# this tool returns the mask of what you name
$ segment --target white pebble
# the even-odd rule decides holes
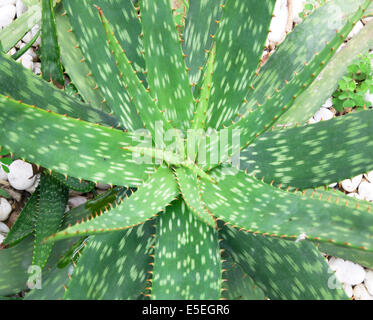
[[[80,196],[75,196],[77,197],[70,198],[68,202],[68,205],[72,208],[78,207],[78,206],[83,204],[87,202],[87,198]]]
[[[338,185],[337,184],[336,182],[334,183],[329,184],[329,186],[327,187],[333,188]]]
[[[22,39],[23,42],[26,43],[30,42],[31,41],[33,37],[31,32],[30,31],[26,33]]]
[[[304,5],[304,0],[293,0],[293,21],[297,24],[302,22],[302,18],[298,15],[303,11]]]
[[[103,190],[107,190],[111,188],[112,187],[108,184],[98,183],[97,186],[98,189]]]
[[[16,50],[13,46],[13,49],[12,47],[8,53],[10,55],[12,55],[16,53]]]
[[[37,174],[35,177],[35,181],[33,185],[30,187],[26,189],[25,190],[30,193],[33,194],[38,186],[40,182],[40,174]]]
[[[0,180],[2,181],[6,181],[8,180],[8,176],[6,172],[3,170],[2,166],[0,166]]]
[[[37,62],[36,61],[33,65],[33,72],[36,74],[41,74],[41,63]]]
[[[364,26],[361,21],[358,21],[353,28],[347,37],[349,39],[350,39],[356,35]]]
[[[373,201],[373,183],[371,183],[367,181],[364,181],[359,185],[358,192],[362,199],[370,201]]]
[[[343,189],[348,192],[352,192],[356,190],[360,183],[363,175],[359,175],[355,177],[354,177],[351,179],[347,179],[342,181],[341,184]]]
[[[0,234],[0,244],[2,244],[5,238],[4,236]]]
[[[343,287],[347,296],[350,298],[352,297],[353,293],[353,289],[351,285],[347,284],[343,284]]]
[[[367,289],[369,293],[369,294],[373,295],[373,271],[371,270],[366,270],[366,275],[364,281],[365,286]]]
[[[322,108],[316,112],[314,116],[314,118],[316,122],[329,120],[333,118],[334,114],[330,110],[325,108]]]
[[[368,180],[370,181],[368,182],[373,182],[373,171],[371,171],[366,174],[364,174],[364,177]]]
[[[274,47],[275,46],[281,42],[282,42],[286,35],[286,28],[288,17],[288,15],[287,0],[277,0],[275,6],[274,12],[274,16],[272,19],[270,26],[270,32],[268,36],[268,38],[270,45]]]
[[[10,173],[9,171],[8,178],[9,182],[11,186],[15,189],[20,190],[26,190],[26,189],[31,187],[35,182],[36,178],[34,175],[32,165],[28,163],[21,160],[16,160],[12,162],[12,163],[9,167]]]
[[[0,198],[0,221],[4,221],[7,220],[12,210],[12,208],[10,204],[7,199],[3,198]]]
[[[313,124],[319,122],[317,121],[312,117],[308,120],[308,124]]]
[[[369,93],[371,92],[369,90],[365,95],[364,97],[366,101],[371,102],[369,103],[371,104],[366,106],[369,107],[373,106],[373,93]]]
[[[25,11],[26,13],[27,8],[25,4],[21,0],[17,0],[16,3],[16,9],[17,17],[20,17]]]
[[[17,0],[0,0],[0,8],[8,5],[15,5]]]
[[[22,57],[17,60],[18,61],[20,61],[23,66],[24,67],[28,69],[31,69],[32,71],[33,65],[33,57],[27,54],[24,54]]]
[[[341,283],[346,283],[350,285],[355,285],[359,284],[363,282],[365,277],[365,271],[363,267],[350,261],[339,258],[333,258],[329,260],[330,268],[334,271],[337,278]]]
[[[367,288],[363,285],[365,284],[360,284],[354,287],[354,296],[355,300],[373,300],[373,296],[371,296],[367,290]]]
[[[326,102],[321,106],[324,108],[329,108],[333,106],[332,98],[330,98],[332,97],[328,98]]]
[[[2,5],[0,12],[0,28],[7,26],[12,22],[15,16],[16,12],[16,8],[14,5],[10,4],[7,5],[3,6]]]
[[[1,222],[0,223],[0,234],[6,235],[10,230],[9,229],[9,228],[5,223]]]
[[[358,193],[354,192],[352,193],[348,193],[347,196],[355,198],[360,200],[364,200],[362,198]]]

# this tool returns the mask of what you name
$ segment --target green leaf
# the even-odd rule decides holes
[[[199,193],[199,183],[197,175],[192,171],[183,167],[181,167],[174,170],[179,187],[184,201],[187,205],[191,211],[197,218],[214,228],[216,227],[216,223],[214,219],[210,213],[205,208]]]
[[[91,182],[81,181],[78,179],[71,177],[65,176],[56,172],[53,172],[52,175],[53,177],[70,189],[80,192],[84,193],[92,191],[93,188],[94,190],[95,184]]]
[[[11,248],[0,250],[0,295],[7,295],[16,294],[24,290],[28,289],[26,282],[27,283],[29,276],[37,276],[36,269],[31,269],[32,265],[33,243],[33,238],[30,236]],[[71,239],[59,242],[54,246],[46,266],[42,273],[42,279],[47,276],[48,272],[54,268],[60,255],[71,245]]]
[[[32,245],[31,236],[12,248],[6,249],[0,249],[0,295],[8,295],[17,293],[27,288],[26,283],[28,278],[27,269],[31,265],[32,253]]]
[[[231,255],[234,261],[240,265],[247,274],[253,278],[255,282],[271,300],[305,300],[326,299],[330,300],[341,299],[347,299],[342,286],[337,280],[332,272],[329,268],[325,259],[315,247],[313,244],[302,241],[298,243],[251,234],[239,231],[234,228],[224,227],[221,232],[222,239],[223,237],[222,245]]]
[[[37,218],[39,206],[39,199],[40,187],[38,187],[29,199],[12,227],[4,240],[3,244],[12,246],[19,242],[34,232],[35,225]]]
[[[142,128],[142,124],[128,95],[121,84],[120,78],[120,74],[115,65],[115,61],[112,57],[106,41],[105,31],[96,8],[95,9],[94,4],[111,8],[110,13],[109,20],[119,23],[123,37],[132,33],[125,30],[132,30],[131,25],[135,26],[138,22],[136,18],[130,12],[133,8],[126,9],[129,5],[132,6],[131,2],[118,0],[110,1],[101,1],[83,0],[79,1],[73,0],[64,0],[63,4],[71,23],[73,31],[78,41],[79,46],[82,52],[99,90],[105,98],[108,105],[116,117],[119,119],[122,126],[129,130],[134,130]],[[135,48],[139,40],[138,40],[133,44]],[[127,43],[131,43],[129,38]],[[84,23],[80,22],[84,19]]]
[[[0,30],[0,47],[4,53],[6,53],[19,42],[30,29],[40,21],[41,17],[41,10],[40,6],[36,5],[31,7],[8,26]]]
[[[54,269],[47,273],[47,275],[42,278],[42,285],[40,289],[35,288],[27,293],[24,300],[61,300],[64,296],[65,292],[65,288],[69,280],[70,273],[73,266],[71,264],[62,268],[55,267]]]
[[[0,188],[0,197],[3,197],[9,199],[10,197],[10,196],[6,190],[5,192],[5,190]]]
[[[61,58],[67,73],[83,98],[88,103],[93,107],[100,110],[109,111],[109,109],[105,102],[104,97],[100,91],[94,89],[96,84],[89,69],[88,65],[85,60],[84,62],[82,50],[77,45],[77,40],[75,36],[72,32],[67,32],[72,28],[68,18],[64,12],[62,4],[57,7],[56,14],[56,23],[58,40],[61,50]]]
[[[47,261],[53,246],[53,242],[44,243],[44,239],[52,234],[56,233],[60,227],[66,207],[69,195],[69,190],[61,183],[56,179],[45,173],[41,174],[40,187],[40,191],[37,216],[35,226],[35,235],[33,259],[33,265],[37,265],[43,269]]]
[[[367,172],[373,168],[373,132],[372,128],[373,118],[373,112],[367,110],[359,113],[354,113],[306,126],[269,132],[260,137],[249,147],[240,153],[240,168],[255,173],[258,178],[263,178],[268,183],[274,180],[275,184],[280,184],[284,187],[288,186],[303,189],[325,185],[351,177],[362,172]]]
[[[48,238],[47,241],[52,241],[70,237],[114,231],[124,230],[143,223],[150,219],[165,208],[178,194],[177,185],[171,170],[167,168],[160,167],[132,196],[122,201],[114,208],[105,210],[105,212],[100,212],[94,216],[87,217],[86,223],[83,220],[75,225],[63,230]]]
[[[213,46],[210,51],[209,58],[205,69],[203,83],[202,81],[201,92],[198,101],[197,108],[193,120],[192,129],[196,130],[200,129],[204,129],[206,124],[206,117],[208,106],[209,101],[211,93],[211,88],[213,72],[215,59],[216,48],[217,47]]]
[[[154,172],[154,166],[138,163],[137,159],[133,159],[132,154],[121,149],[132,144],[136,136],[121,131],[73,119],[19,103],[13,100],[0,96],[0,144],[16,153],[21,157],[26,157],[29,161],[54,171],[81,179],[103,182],[119,185],[136,186],[150,173]],[[20,133],[29,139],[20,139]]]
[[[125,52],[121,47],[116,37],[112,28],[101,9],[102,8],[97,7],[106,32],[106,36],[109,47],[114,57],[116,64],[121,76],[121,80],[131,99],[139,115],[144,123],[144,125],[150,132],[154,141],[157,136],[163,134],[163,124],[168,131],[173,128],[167,121],[150,95],[146,90],[139,78],[137,76],[137,71],[133,69],[131,65],[132,63],[127,57]]]
[[[42,29],[41,50],[41,57],[42,65],[41,63],[42,73],[43,79],[47,81],[55,82],[62,86],[64,85],[64,80],[63,69],[60,60],[60,49],[58,45],[57,39],[57,35],[54,12],[53,5],[53,0],[42,0]]]
[[[140,295],[144,293],[148,285],[147,281],[151,268],[150,264],[152,260],[150,256],[154,239],[151,235],[154,233],[153,220],[141,225],[127,230],[90,237],[74,271],[65,294],[65,299],[82,300],[90,299],[111,300],[137,299]]]
[[[373,215],[365,208],[361,206],[351,206],[348,202],[317,197],[313,194],[287,192],[266,184],[233,168],[226,167],[213,170],[211,174],[218,184],[208,184],[201,180],[202,199],[209,211],[219,219],[250,232],[290,239],[294,239],[305,235],[307,240],[321,242],[330,242],[340,245],[373,252]]]
[[[213,42],[211,35],[215,35],[219,25],[218,23],[220,19],[222,11],[221,5],[224,1],[219,1],[202,0],[198,1],[191,1],[186,19],[186,23],[184,35],[183,50],[184,54],[186,54],[186,65],[189,69],[189,81],[193,84],[197,84],[201,74],[201,71],[207,60],[207,53],[212,46]]]
[[[209,126],[217,129],[231,119],[235,117],[243,101],[254,78],[261,59],[268,33],[275,2],[274,0],[249,1],[243,1],[227,0],[223,7],[222,19],[218,30],[214,37],[216,44],[216,53],[209,106],[207,117],[207,122]]]
[[[255,283],[252,278],[245,273],[240,265],[236,264],[229,255],[225,253],[223,256],[226,260],[223,264],[223,277],[225,281],[224,284],[224,288],[227,290],[224,290],[222,295],[225,299],[230,300],[265,300],[265,295],[262,289],[259,288]]]
[[[156,100],[159,107],[164,113],[166,119],[172,121],[173,126],[180,129],[186,129],[190,127],[190,121],[193,117],[193,113],[195,108],[192,90],[189,82],[184,59],[176,26],[173,20],[170,1],[168,0],[160,0],[156,1],[148,0],[144,0],[140,2],[141,8],[143,39],[147,72],[147,78],[151,93]]]
[[[182,299],[207,300],[219,298],[222,284],[221,263],[217,231],[202,222],[193,215],[182,200],[176,200],[171,206],[167,208],[166,212],[159,215],[156,225],[156,238],[152,284],[151,298],[155,300],[165,299],[169,300]]]
[[[0,84],[0,94],[6,96],[10,96],[14,99],[32,105],[36,105],[40,108],[61,114],[67,114],[71,117],[88,121],[95,123],[102,123],[111,126],[117,126],[118,122],[112,117],[104,113],[90,107],[69,96],[49,83],[32,73],[32,71],[25,68],[6,55],[0,53]]]

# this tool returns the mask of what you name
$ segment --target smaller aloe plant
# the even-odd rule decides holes
[[[262,67],[260,62],[275,4],[275,0],[251,1],[190,1],[184,29],[176,27],[169,0],[142,0],[135,9],[130,0],[63,0],[56,12],[56,29],[50,1],[43,1],[43,80],[27,72],[5,55],[0,55],[0,143],[17,157],[24,158],[36,164],[42,172],[40,186],[31,197],[5,241],[9,248],[0,251],[0,276],[0,293],[6,296],[23,289],[28,278],[23,266],[33,264],[42,268],[43,286],[28,293],[25,299],[265,299],[346,299],[344,292],[331,286],[328,265],[318,249],[352,259],[369,266],[373,265],[373,218],[370,205],[320,187],[372,169],[372,129],[373,113],[368,110],[309,126],[305,122],[335,90],[351,59],[373,45],[373,26],[370,22],[345,48],[337,52],[356,22],[362,18],[371,4],[370,0],[331,1],[318,9],[293,30]],[[119,186],[77,208],[64,213],[69,188],[86,192],[93,189],[95,181]],[[61,62],[83,101],[45,82],[62,80]]]

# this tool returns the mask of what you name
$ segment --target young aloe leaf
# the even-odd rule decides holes
[[[118,126],[118,121],[112,117],[104,113],[90,107],[69,96],[49,83],[40,78],[6,55],[0,53],[0,94],[6,96],[10,96],[15,99],[31,105],[38,105],[40,108],[61,114],[67,114],[71,117],[88,121],[95,123],[102,123],[111,126]],[[22,90],[17,89],[22,87]]]
[[[83,53],[77,44],[78,42],[73,32],[67,32],[72,28],[68,18],[65,13],[65,12],[61,3],[56,10],[56,23],[58,40],[61,50],[61,57],[65,70],[83,98],[88,103],[93,107],[103,111],[107,111],[110,112],[110,108],[107,105],[101,92],[101,91],[94,89],[96,84],[87,63],[83,58]]]
[[[44,243],[44,239],[50,235],[56,233],[60,227],[67,204],[69,194],[69,190],[61,183],[56,179],[48,174],[44,173],[41,175],[40,186],[40,190],[38,208],[35,227],[35,236],[33,258],[33,265],[38,265],[42,269],[43,269],[47,261],[53,246],[53,242]]]
[[[346,246],[368,251],[373,251],[373,216],[368,209],[361,206],[352,206],[347,202],[338,199],[317,197],[313,194],[287,192],[266,184],[242,172],[227,167],[216,169],[212,172],[212,177],[219,183],[207,186],[201,179],[202,199],[210,212],[219,219],[250,232],[281,238],[294,239],[304,236],[307,240],[319,242],[331,242],[342,246]]]
[[[302,241],[298,243],[250,234],[228,227],[223,227],[220,233],[223,239],[222,245],[231,255],[234,261],[240,265],[247,274],[253,278],[255,282],[264,292],[267,297],[273,300],[284,299],[294,300],[295,299],[313,300],[318,299],[348,299],[341,284],[338,282],[333,273],[329,268],[325,259],[315,247],[312,243]]]
[[[35,225],[37,218],[39,206],[38,207],[40,187],[38,187],[28,200],[25,206],[22,210],[16,221],[10,230],[3,242],[4,245],[9,245],[13,246],[34,232]]]
[[[194,116],[192,125],[192,129],[196,130],[200,129],[204,129],[206,124],[206,118],[209,101],[211,94],[211,87],[214,67],[216,48],[216,46],[213,46],[210,51],[209,58],[206,67],[199,97],[196,111]],[[198,147],[198,142],[197,145]]]
[[[96,234],[106,232],[128,229],[136,225],[141,224],[150,219],[165,208],[178,194],[177,185],[171,170],[167,168],[160,167],[132,196],[123,200],[113,209],[108,208],[100,212],[94,216],[93,214],[87,218],[86,222],[82,221],[55,234],[46,240],[53,241],[80,235]]]
[[[298,123],[305,123],[333,93],[338,88],[338,82],[348,71],[346,67],[354,61],[358,55],[369,51],[369,49],[373,47],[373,22],[369,22],[365,26],[359,33],[350,40],[347,43],[330,61],[321,73],[310,86],[307,90],[297,97],[292,108],[281,117],[278,121],[279,124],[283,124],[290,125]]]
[[[28,10],[15,20],[8,26],[0,30],[0,48],[2,48],[2,52],[6,53],[19,42],[30,29],[40,21],[41,17],[41,10],[40,6],[36,5],[35,6],[31,6]]]
[[[233,118],[238,111],[259,66],[267,37],[274,8],[275,0],[243,1],[227,0],[223,7],[223,12],[219,28],[217,32],[213,37],[216,44],[216,53],[215,62],[207,120],[208,126],[218,129],[229,120]],[[253,27],[258,25],[262,27]]]
[[[154,170],[153,165],[140,164],[133,158],[131,153],[124,151],[122,147],[130,146],[134,140],[134,136],[128,133],[55,114],[17,102],[11,99],[0,96],[0,144],[22,157],[26,157],[30,161],[57,172],[82,179],[110,183],[117,185],[136,186]],[[48,131],[44,128],[53,128],[53,135]],[[20,139],[20,133],[29,139]]]
[[[119,42],[116,37],[112,28],[101,9],[102,8],[97,7],[106,32],[107,40],[120,74],[123,85],[127,91],[139,115],[144,123],[144,127],[149,130],[154,140],[159,135],[163,133],[163,125],[166,130],[172,129],[172,127],[166,119],[153,100],[149,92],[148,93],[137,75],[137,71],[133,69],[131,65],[132,63],[126,55],[125,50],[121,47]]]
[[[216,229],[216,223],[214,219],[210,213],[205,208],[200,195],[198,186],[199,182],[197,175],[192,171],[187,168],[181,167],[174,170],[175,174],[180,190],[183,199],[188,206],[192,213],[202,221],[212,227]]]
[[[147,78],[151,93],[157,101],[158,106],[164,113],[167,120],[171,120],[174,127],[181,129],[189,128],[193,116],[194,108],[194,100],[192,90],[190,86],[183,55],[181,48],[179,36],[172,16],[170,0],[161,0],[157,1],[147,0],[141,2],[141,10],[143,37],[143,41],[145,52],[145,58],[147,70]]]
[[[63,4],[71,23],[73,31],[78,41],[79,46],[84,55],[83,61],[86,61],[96,83],[95,89],[100,90],[104,96],[108,105],[116,117],[119,119],[122,126],[129,130],[134,130],[142,128],[142,123],[128,95],[121,84],[120,74],[115,65],[115,62],[106,43],[105,31],[96,8],[93,4],[100,5],[106,2],[106,6],[111,7],[109,19],[116,20],[120,20],[121,30],[124,34],[123,37],[127,34],[126,29],[132,24],[137,24],[138,22],[131,14],[124,14],[129,11],[124,10],[123,6],[133,5],[128,1],[117,0],[108,2],[106,1],[99,1],[83,0],[79,1],[73,0],[64,0]],[[140,42],[134,42],[134,48]],[[84,24],[80,21],[84,16]]]
[[[156,225],[156,238],[155,251],[152,275],[152,280],[151,299],[192,299],[201,300],[216,299],[220,298],[220,293],[222,286],[221,262],[217,231],[199,220],[188,208],[182,200],[177,200],[171,206],[167,208],[166,212],[159,215]]]
[[[152,235],[154,233],[153,220],[142,225],[123,231],[94,236],[89,239],[85,248],[72,275],[71,280],[68,284],[64,299],[70,299],[89,300],[93,299],[114,300],[136,299],[144,292],[149,284],[147,281],[151,268],[150,264],[152,260],[150,255],[152,250],[151,248],[154,242]]]
[[[249,147],[240,153],[240,168],[245,169],[249,172],[255,172],[256,176],[260,178],[264,176],[264,180],[268,183],[272,181],[283,186],[290,186],[302,189],[317,187],[346,179],[363,172],[367,172],[373,168],[373,132],[371,128],[373,121],[373,112],[367,110],[307,126],[269,132],[260,137]]]
[[[42,0],[42,28],[41,57],[42,65],[41,63],[42,73],[43,79],[47,81],[55,82],[64,87],[64,80],[63,69],[60,60],[60,49],[58,45],[57,39],[57,35],[54,12],[53,5],[53,0]]]
[[[78,179],[71,177],[65,176],[56,172],[52,172],[52,176],[63,184],[70,189],[80,192],[90,192],[95,186],[95,184],[91,182],[81,181]]]
[[[13,60],[17,60],[25,54],[34,44],[40,35],[41,33],[41,31],[40,28],[29,42],[25,44],[25,46],[21,48],[15,53],[11,56]]]
[[[189,81],[193,84],[197,83],[201,75],[201,71],[207,60],[207,54],[211,47],[212,47],[213,39],[212,35],[215,35],[219,25],[220,17],[221,17],[223,0],[216,1],[204,0],[199,1],[191,1],[186,19],[186,23],[184,35],[183,51],[186,56],[186,65],[189,69]]]
[[[225,252],[222,257],[226,260],[223,264],[223,268],[224,288],[225,289],[222,294],[222,298],[229,300],[265,300],[265,295],[263,290],[258,287],[250,276],[245,273],[240,265],[234,262],[230,256]]]

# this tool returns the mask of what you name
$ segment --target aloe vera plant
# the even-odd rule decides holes
[[[185,28],[176,27],[169,0],[140,0],[138,9],[128,0],[63,0],[54,13],[51,0],[42,2],[42,48],[43,80],[27,71],[4,54],[0,54],[0,145],[16,157],[35,163],[42,172],[40,186],[31,197],[5,240],[6,249],[0,250],[0,295],[10,295],[26,289],[27,278],[34,286],[25,299],[347,299],[319,250],[373,267],[373,215],[370,204],[324,188],[329,184],[372,169],[373,112],[367,110],[311,125],[306,122],[335,89],[353,59],[373,46],[373,26],[371,22],[339,52],[340,47],[353,27],[372,6],[370,0],[329,1],[296,27],[262,66],[261,59],[271,20],[275,1],[191,0],[185,18]],[[98,181],[118,186],[79,207],[64,213],[69,189],[90,192]],[[63,84],[62,69],[68,75],[77,91],[77,97],[72,97],[48,82]],[[35,273],[26,270],[31,265],[41,268],[42,284],[35,287]]]

